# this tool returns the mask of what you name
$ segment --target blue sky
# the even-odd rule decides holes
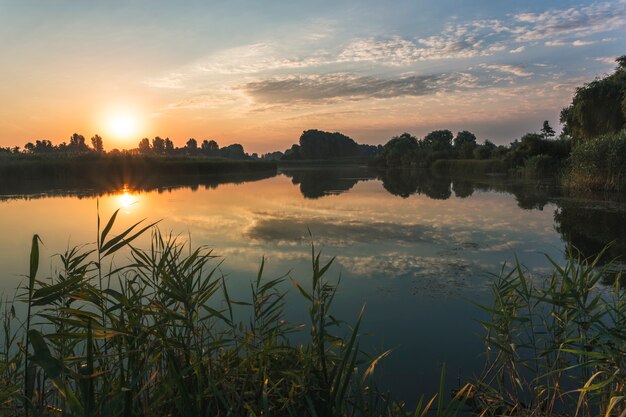
[[[189,137],[217,139],[220,144],[239,142],[252,151],[285,149],[307,128],[342,131],[361,142],[382,143],[404,130],[420,136],[433,129],[472,130],[481,138],[504,144],[528,131],[538,130],[546,118],[556,126],[559,110],[568,103],[576,87],[614,69],[614,58],[626,53],[626,1],[587,2],[573,1],[345,1],[128,1],[0,1],[0,146],[20,145],[28,140],[47,138],[60,143],[76,130],[87,136],[100,132],[109,147],[133,147],[142,136],[168,136],[181,146]],[[131,137],[117,137],[108,131],[112,115],[125,114],[136,127]]]

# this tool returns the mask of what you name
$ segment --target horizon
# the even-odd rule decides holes
[[[107,150],[136,148],[141,137],[168,137],[180,148],[190,138],[215,140],[222,146],[239,142],[250,154],[288,149],[306,129],[338,131],[363,144],[381,144],[405,131],[420,138],[434,129],[470,130],[482,141],[506,144],[528,132],[538,131],[545,119],[559,132],[559,110],[570,103],[575,88],[613,70],[626,32],[626,1],[529,1],[522,4],[504,4],[491,0],[469,4],[459,1],[398,1],[393,8],[369,0],[286,4],[276,1],[259,4],[245,1],[210,3],[192,1],[179,6],[166,1],[108,2],[104,4],[78,3],[66,0],[52,2],[0,0],[0,54],[3,58],[0,75],[4,81],[0,89],[0,147],[23,146],[26,142],[47,139],[58,145],[76,132],[88,138],[99,133]]]

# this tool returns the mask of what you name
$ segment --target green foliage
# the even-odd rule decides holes
[[[468,175],[505,173],[507,169],[503,161],[499,160],[460,160],[442,159],[434,162],[431,166],[431,171],[438,174],[445,175]]]
[[[139,224],[115,233],[116,211],[107,222],[98,223],[98,237],[95,250],[85,246],[71,248],[61,254],[49,277],[37,278],[39,237],[33,237],[29,283],[25,300],[29,305],[28,322],[33,318],[34,328],[26,327],[26,349],[16,349],[16,337],[10,326],[15,320],[15,309],[4,310],[4,346],[0,352],[0,408],[4,415],[95,417],[174,416],[404,416],[403,406],[377,390],[374,381],[375,367],[389,352],[370,358],[359,350],[361,313],[351,327],[332,316],[332,305],[338,288],[327,277],[334,260],[323,262],[320,253],[311,247],[312,276],[308,284],[291,278],[294,288],[301,294],[309,312],[309,323],[300,325],[284,320],[286,277],[264,278],[264,259],[251,283],[249,300],[232,300],[226,277],[221,273],[219,261],[209,249],[192,248],[172,235],[163,235],[154,227],[146,250],[131,244],[152,226]],[[452,402],[445,401],[441,390],[437,407],[437,416],[457,416],[465,390],[456,395]],[[310,339],[305,344],[293,344],[288,335],[298,331],[308,332]],[[434,398],[429,403],[420,402],[414,414],[423,416],[434,405]],[[15,372],[23,364],[25,373]],[[119,261],[125,256],[131,258],[125,263]]]
[[[476,136],[472,133],[468,131],[462,131],[457,133],[457,135],[454,139],[454,147],[460,159],[470,159],[474,157],[474,151],[477,145],[476,140]]]
[[[338,132],[333,133],[312,129],[303,132],[299,139],[299,145],[293,145],[290,149],[285,152],[283,160],[323,160],[341,158],[359,157],[368,156],[375,156],[381,151],[380,147],[356,143],[353,139]]]
[[[390,167],[405,165],[409,165],[414,157],[419,147],[417,139],[408,133],[404,133],[401,135],[393,138],[384,145],[382,157],[386,165]]]
[[[484,144],[476,146],[473,150],[473,157],[476,159],[488,159],[492,157],[496,157],[497,146],[488,140],[485,140]]]
[[[545,280],[540,281],[525,272],[518,261],[510,273],[502,275],[493,287],[494,306],[482,307],[492,315],[491,320],[482,322],[486,330],[487,360],[484,373],[474,386],[471,403],[476,411],[485,416],[607,416],[623,415],[626,409],[626,293],[617,283],[611,292],[602,291],[597,285],[606,270],[598,267],[597,260],[591,261],[571,257],[564,267],[549,259],[555,271]]]
[[[577,89],[571,104],[561,112],[561,123],[565,124],[565,132],[577,140],[589,140],[598,136],[617,133],[624,128],[626,121],[626,61],[624,55],[616,60],[618,66],[615,72],[603,78],[597,79]]]
[[[626,131],[618,134],[606,135],[589,140],[579,144],[574,148],[570,157],[569,167],[565,179],[565,183],[568,187],[589,190],[623,191],[626,187]]]
[[[546,177],[559,175],[564,166],[564,159],[557,159],[547,154],[538,154],[526,160],[523,170],[523,174],[526,176],[537,177]]]
[[[452,150],[452,145],[453,135],[451,131],[446,129],[447,130],[439,130],[433,131],[428,134],[424,137],[423,141],[425,145],[432,148],[433,152],[448,152]]]

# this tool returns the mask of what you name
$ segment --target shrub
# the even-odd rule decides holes
[[[626,130],[616,134],[604,135],[578,144],[572,151],[569,161],[569,166],[565,180],[565,185],[572,188],[589,190],[622,191],[626,190]]]

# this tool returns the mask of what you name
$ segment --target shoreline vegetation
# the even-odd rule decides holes
[[[6,195],[43,193],[50,190],[89,189],[97,193],[104,193],[126,188],[138,191],[145,191],[161,187],[174,187],[178,185],[186,185],[212,187],[222,183],[252,181],[271,177],[277,174],[277,165],[275,161],[244,160],[231,160],[214,158],[170,157],[131,155],[117,155],[87,154],[61,157],[47,156],[40,157],[34,156],[7,159],[0,162],[0,193]]]
[[[328,278],[334,259],[326,260],[311,246],[311,276],[307,282],[286,276],[269,279],[264,276],[262,258],[257,276],[251,280],[248,300],[231,299],[227,277],[220,272],[220,258],[207,248],[193,248],[177,237],[161,234],[155,225],[139,223],[115,235],[115,213],[106,223],[98,221],[97,243],[69,248],[56,259],[49,276],[39,274],[39,235],[32,238],[29,272],[20,298],[2,305],[3,345],[0,351],[0,409],[6,416],[84,416],[95,417],[192,416],[407,416],[458,416],[465,412],[485,416],[621,416],[626,408],[626,342],[626,294],[617,282],[608,292],[597,287],[606,269],[593,261],[573,257],[563,266],[552,262],[553,272],[548,280],[540,284],[517,263],[493,283],[494,305],[482,306],[492,317],[483,322],[486,349],[484,373],[469,379],[454,393],[444,392],[445,366],[442,371],[439,393],[421,398],[413,410],[376,387],[376,369],[392,351],[372,357],[359,348],[362,311],[350,324],[337,320],[331,311],[338,283]],[[286,286],[290,283],[308,309],[308,323],[289,323],[284,315]],[[150,233],[146,250],[135,245],[142,234]],[[295,344],[290,335],[299,332],[308,335],[305,341]],[[119,263],[124,254],[129,261]]]
[[[261,155],[246,153],[242,145],[236,143],[221,148],[215,140],[205,140],[200,143],[191,137],[183,147],[177,148],[169,138],[141,139],[137,148],[127,151],[112,150],[105,155],[102,138],[97,135],[91,138],[92,147],[87,146],[84,136],[77,134],[71,135],[69,143],[54,145],[48,140],[38,140],[26,144],[23,148],[0,148],[0,179],[22,178],[29,175],[34,177],[65,176],[69,178],[86,172],[95,179],[106,175],[125,176],[164,174],[168,175],[191,174],[205,174],[218,175],[235,171],[249,171],[317,165],[364,164],[381,169],[429,169],[438,174],[465,175],[504,174],[527,177],[553,177],[568,189],[621,192],[626,188],[626,55],[615,59],[618,65],[614,72],[578,88],[570,105],[561,111],[560,118],[563,128],[559,138],[546,120],[539,133],[529,133],[507,145],[497,145],[487,139],[481,144],[474,134],[464,130],[455,135],[449,130],[436,130],[419,139],[408,133],[392,138],[384,145],[359,144],[349,137],[337,132],[326,132],[313,129],[302,132],[298,142],[284,152],[276,151]]]

